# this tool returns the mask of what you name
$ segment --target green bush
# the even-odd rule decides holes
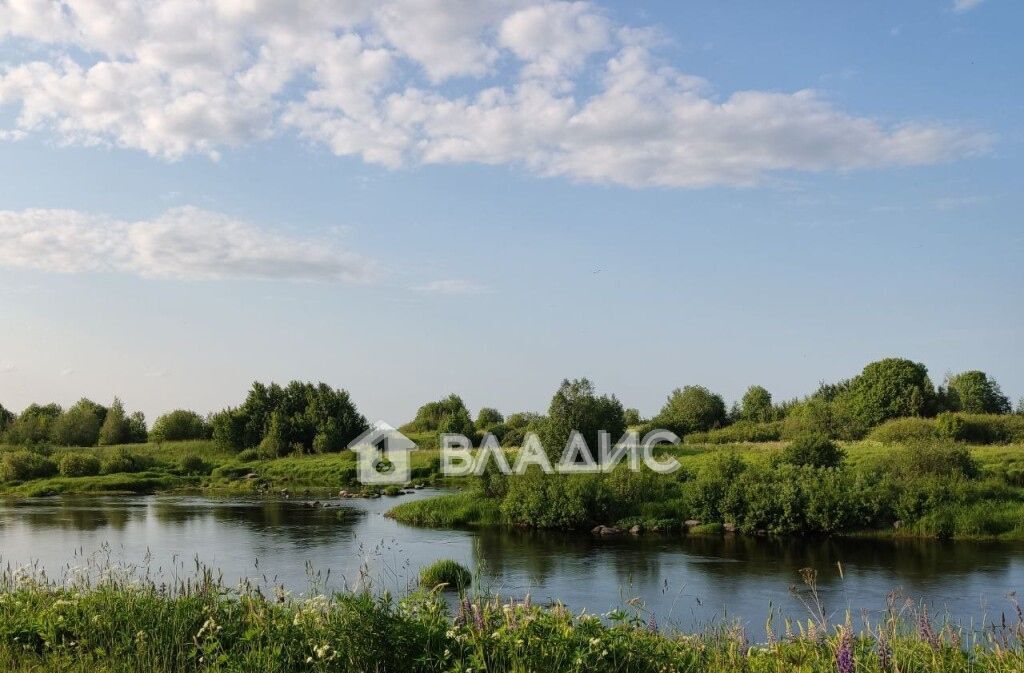
[[[100,460],[93,455],[82,453],[66,453],[60,457],[58,462],[59,472],[62,476],[69,477],[76,477],[95,476],[99,474],[101,467]]]
[[[239,462],[250,462],[258,460],[260,457],[259,453],[257,449],[246,449],[239,452],[236,457]]]
[[[23,450],[5,453],[0,460],[0,478],[4,481],[22,481],[53,476],[58,473],[58,467],[52,460],[38,453]]]
[[[938,434],[937,422],[935,420],[915,417],[906,417],[887,421],[873,429],[869,435],[869,439],[883,443],[889,444],[928,440],[934,437]]]
[[[209,474],[212,468],[202,457],[194,454],[190,454],[181,458],[180,464],[180,468],[183,473],[189,475],[205,475]]]
[[[502,502],[501,511],[506,520],[513,525],[532,528],[577,529],[592,523],[606,520],[606,510],[601,497],[600,476],[591,474],[545,474],[538,469],[531,469],[522,475],[509,476],[506,494]]]
[[[444,559],[435,562],[423,568],[420,573],[420,585],[431,589],[443,584],[446,590],[462,590],[470,587],[472,576],[469,570],[454,560]]]
[[[686,435],[683,441],[687,444],[727,444],[749,442],[767,442],[781,440],[782,422],[757,422],[742,420],[725,427],[703,432],[696,432]]]
[[[783,462],[799,466],[824,467],[838,467],[843,461],[846,454],[838,445],[823,435],[809,434],[797,438],[783,449],[781,456]]]
[[[145,470],[152,466],[152,460],[148,457],[136,454],[124,448],[116,448],[101,460],[101,474],[132,473],[140,472]]]
[[[965,447],[956,445],[932,441],[911,444],[889,456],[887,462],[887,471],[890,475],[906,479],[912,479],[924,476],[975,478],[981,469]]]
[[[1016,415],[986,414],[971,414],[946,412],[939,415],[936,420],[937,426],[937,434],[942,437],[954,440],[977,444],[994,444],[1024,442],[1024,416]]]
[[[212,429],[205,419],[197,413],[191,410],[177,409],[157,418],[150,433],[153,441],[173,441],[207,439],[212,435]]]

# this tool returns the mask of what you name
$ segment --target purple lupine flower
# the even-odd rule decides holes
[[[880,668],[884,671],[890,671],[892,667],[892,652],[887,640],[885,633],[880,628],[876,642],[876,649],[880,664]]]
[[[928,618],[926,606],[919,615],[918,622],[918,627],[919,637],[922,641],[927,643],[934,649],[939,649],[939,638],[933,629]]]
[[[646,625],[647,629],[650,633],[658,633],[658,624],[654,613],[652,611]]]
[[[836,652],[836,663],[838,673],[854,673],[853,648],[853,641],[850,629],[844,627],[840,631]]]

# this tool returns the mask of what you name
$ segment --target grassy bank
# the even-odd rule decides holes
[[[233,591],[218,584],[208,574],[171,588],[135,578],[107,579],[97,585],[60,585],[44,580],[30,580],[8,573],[0,586],[0,668],[13,673],[56,671],[75,673],[161,673],[203,671],[280,673],[341,671],[508,672],[516,671],[705,672],[815,671],[848,673],[1020,671],[1024,666],[1024,625],[1019,616],[977,633],[930,620],[927,615],[895,605],[874,620],[864,616],[855,623],[849,614],[836,625],[823,616],[800,622],[766,623],[756,634],[729,623],[696,634],[659,630],[656,617],[637,604],[602,616],[575,614],[562,606],[538,607],[528,602],[466,597],[452,610],[434,594],[418,593],[400,600],[363,593],[348,593],[294,600],[244,587]]]
[[[728,530],[749,534],[804,535],[887,535],[949,538],[1024,539],[1024,445],[970,447],[944,442],[897,445],[866,441],[842,445],[827,465],[795,461],[783,443],[705,446],[685,445],[666,449],[683,467],[673,474],[633,473],[623,469],[604,475],[527,475],[484,479],[466,493],[401,504],[389,513],[403,523],[430,526],[471,526],[498,525],[581,530],[599,525],[640,532],[702,532]]]

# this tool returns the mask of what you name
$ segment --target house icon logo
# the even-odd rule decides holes
[[[418,448],[416,444],[392,426],[382,421],[377,421],[366,431],[351,441],[348,446],[357,456],[357,479],[364,484],[404,484],[411,479],[411,463],[409,452]]]

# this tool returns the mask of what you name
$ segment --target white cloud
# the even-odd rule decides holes
[[[172,160],[194,152],[217,158],[219,151],[292,130],[336,153],[393,168],[424,163],[478,163],[521,166],[537,174],[633,186],[693,187],[754,184],[775,172],[846,170],[936,163],[986,151],[993,138],[949,125],[908,121],[892,124],[842,110],[814,91],[716,93],[709,83],[660,60],[656,31],[618,26],[594,3],[517,0],[298,0],[116,0],[0,0],[0,40],[19,37],[47,50],[14,50],[16,54],[50,53],[0,65],[0,102],[17,110],[14,128],[0,130],[0,141],[32,132],[53,132],[62,142],[124,146]],[[965,9],[979,0],[957,0]]]
[[[443,279],[436,280],[411,288],[418,292],[433,294],[460,295],[486,293],[489,289],[487,286],[471,281],[463,279]]]
[[[953,5],[953,10],[959,13],[968,11],[975,8],[981,4],[985,0],[954,0]]]
[[[65,273],[98,272],[125,272],[145,277],[192,280],[239,278],[362,282],[372,279],[377,273],[376,262],[320,241],[290,237],[268,232],[222,214],[191,207],[172,208],[154,219],[131,222],[69,210],[48,210],[0,211],[0,266]]]

